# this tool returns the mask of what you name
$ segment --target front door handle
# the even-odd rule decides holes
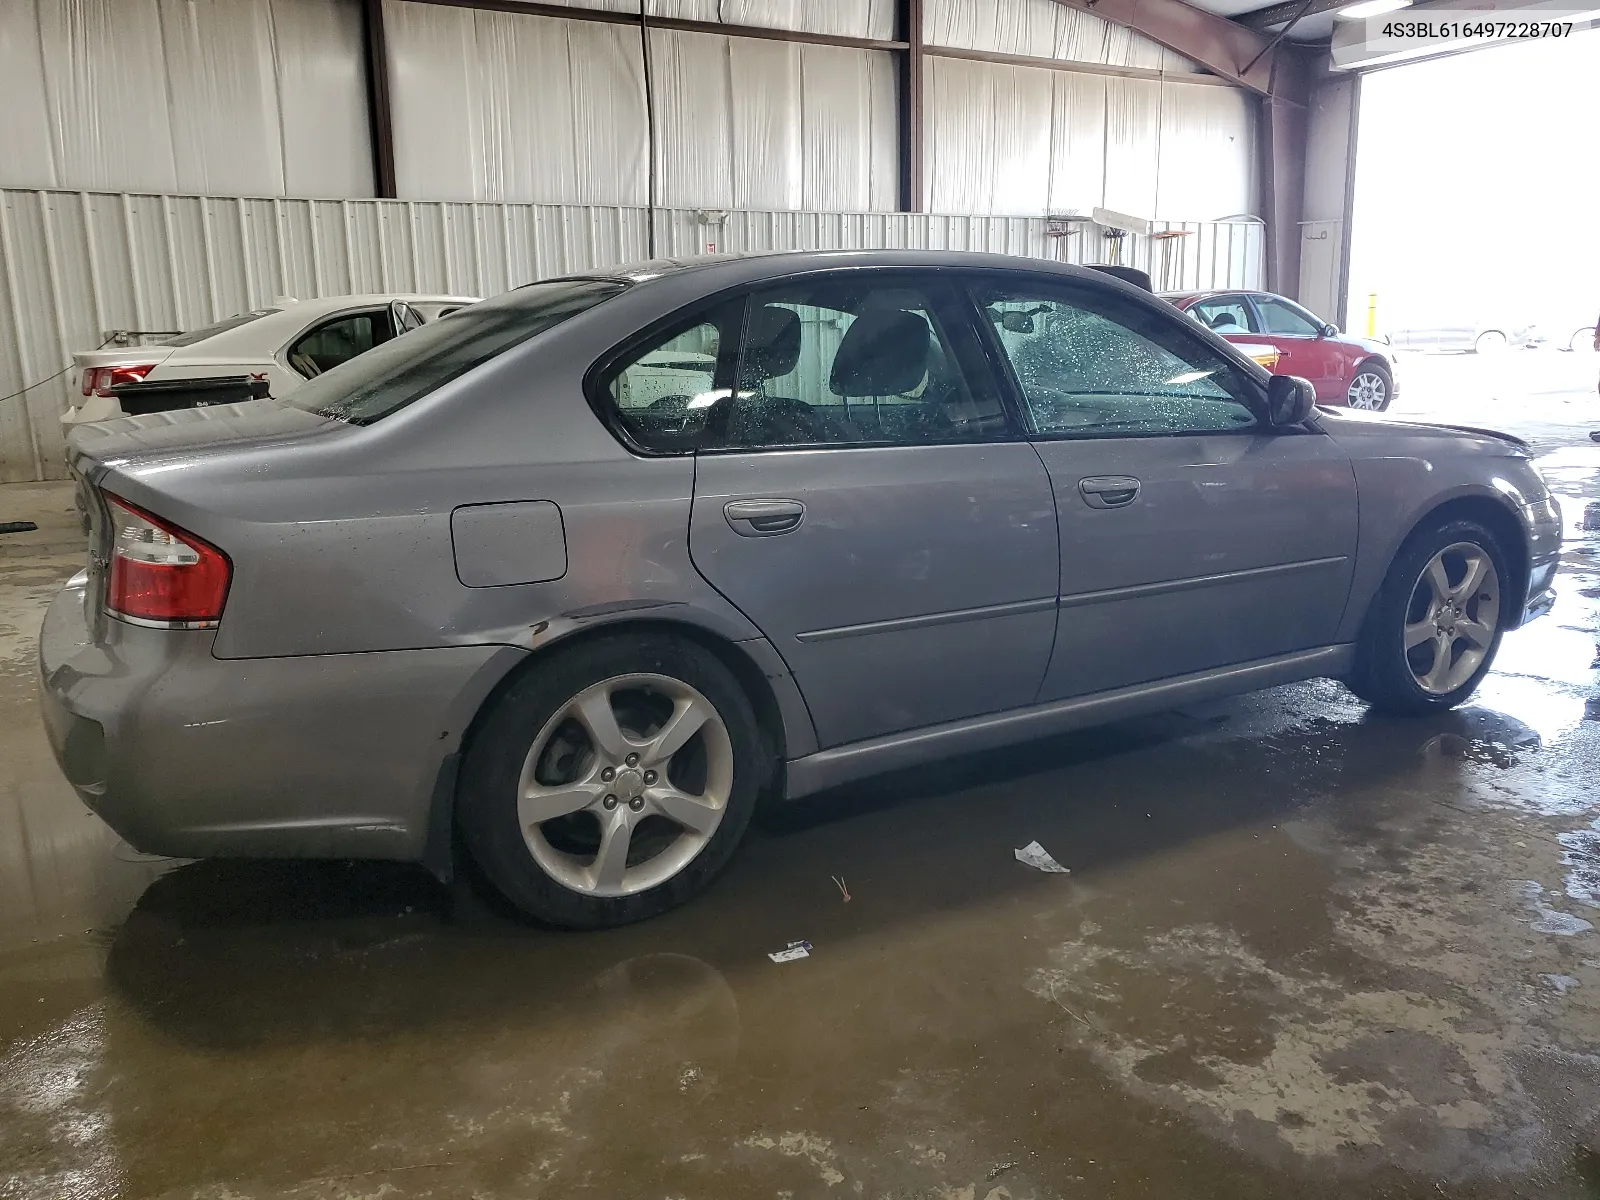
[[[800,526],[804,518],[805,510],[803,503],[790,499],[752,499],[728,502],[724,508],[725,517],[734,531],[742,536],[771,536],[792,531]]]
[[[1102,509],[1117,508],[1129,505],[1136,499],[1141,484],[1137,478],[1125,476],[1084,477],[1078,485],[1083,499],[1091,507]]]

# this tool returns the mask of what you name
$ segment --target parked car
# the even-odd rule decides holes
[[[341,296],[291,302],[239,314],[152,345],[95,350],[73,355],[82,399],[61,417],[67,425],[266,396],[286,397],[304,381],[402,333],[477,301],[474,297],[392,294]]]
[[[291,396],[79,427],[69,439],[70,463],[91,521],[89,564],[50,604],[39,643],[45,725],[64,772],[84,800],[137,849],[174,856],[349,856],[420,860],[447,876],[456,834],[493,884],[532,917],[566,927],[605,927],[658,914],[702,890],[733,854],[761,792],[796,798],[875,773],[1156,709],[1315,676],[1338,677],[1383,710],[1429,714],[1463,702],[1489,668],[1502,635],[1550,607],[1562,519],[1523,442],[1498,434],[1316,409],[1306,381],[1269,374],[1227,342],[1136,287],[1066,264],[938,251],[850,251],[661,262],[525,286],[374,349],[306,383]]]
[[[1388,330],[1384,339],[1392,348],[1409,351],[1494,353],[1511,348],[1534,348],[1544,343],[1546,339],[1537,326],[1530,324],[1461,322],[1432,324],[1413,324]]]
[[[1235,343],[1267,343],[1279,353],[1275,364],[1255,356],[1276,372],[1305,378],[1313,384],[1318,403],[1375,411],[1387,410],[1397,391],[1394,364],[1387,348],[1375,342],[1341,334],[1337,327],[1324,321],[1293,301],[1270,293],[1243,291],[1167,293],[1163,297],[1204,325]]]

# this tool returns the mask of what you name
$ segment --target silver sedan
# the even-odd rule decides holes
[[[539,921],[589,929],[646,918],[693,897],[728,862],[762,793],[791,799],[874,773],[1195,700],[1317,676],[1338,677],[1382,710],[1416,715],[1460,704],[1488,670],[1502,635],[1550,606],[1560,515],[1523,444],[1507,436],[1314,409],[1309,384],[1264,369],[1149,294],[1101,273],[999,256],[901,251],[797,254],[657,263],[531,285],[452,315],[312,379],[291,397],[81,426],[69,451],[90,526],[89,565],[50,606],[40,650],[45,716],[61,766],[84,800],[140,850],[172,855],[347,856],[419,860],[447,875],[458,839],[498,889]]]

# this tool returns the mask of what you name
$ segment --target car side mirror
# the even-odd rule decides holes
[[[1322,337],[1335,337],[1340,336],[1340,331],[1338,327],[1330,323],[1324,325],[1321,330],[1319,336]]]
[[[1272,428],[1283,428],[1302,424],[1311,414],[1315,405],[1315,392],[1312,384],[1298,376],[1274,375],[1269,378],[1267,385],[1267,397],[1268,421]]]

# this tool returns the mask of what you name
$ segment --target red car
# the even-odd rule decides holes
[[[1387,409],[1396,392],[1393,363],[1382,344],[1345,335],[1294,302],[1275,294],[1243,291],[1164,293],[1163,298],[1228,340],[1253,347],[1270,346],[1279,352],[1274,372],[1306,378],[1315,386],[1317,403],[1376,411]]]

